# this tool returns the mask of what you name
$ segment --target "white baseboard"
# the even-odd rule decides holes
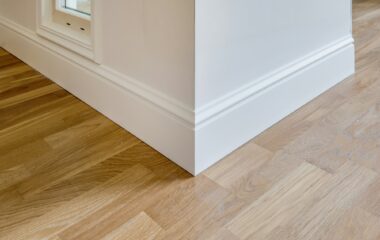
[[[0,17],[0,47],[4,48],[66,89],[118,124],[132,133],[182,167],[194,175],[198,174],[212,165],[260,133],[339,82],[354,73],[354,48],[351,36],[342,39],[301,59],[296,62],[260,79],[258,84],[245,86],[237,91],[231,93],[209,105],[195,111],[189,107],[129,77],[116,72],[108,68],[85,59],[48,41],[37,36],[34,32],[6,19]]]
[[[191,173],[195,175],[194,158],[194,122],[193,111],[188,107],[130,78],[105,67],[88,60],[58,46],[40,37],[35,33],[11,21],[0,17],[0,46],[13,54],[97,110],[148,144]]]
[[[241,91],[224,98],[220,101],[211,105],[195,115],[198,119],[196,126],[196,159],[195,174],[200,173],[227,155],[299,108],[338,83],[353,74],[355,70],[353,38],[349,36],[338,41],[300,61],[260,81],[262,85],[245,87]]]

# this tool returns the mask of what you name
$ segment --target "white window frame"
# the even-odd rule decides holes
[[[91,35],[87,37],[84,37],[79,34],[75,34],[72,30],[60,24],[55,23],[52,18],[53,10],[59,10],[55,8],[60,4],[59,0],[37,0],[37,27],[36,31],[38,35],[51,41],[82,56],[92,60],[97,63],[101,64],[101,30],[100,25],[101,19],[99,14],[102,9],[101,5],[103,0],[91,0],[91,14],[90,18],[85,20],[91,21]],[[69,13],[65,12],[65,13],[74,17],[80,17],[73,14],[74,10]],[[56,6],[52,6],[53,3]]]

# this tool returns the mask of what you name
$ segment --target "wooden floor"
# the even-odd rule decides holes
[[[200,176],[194,178],[132,135],[119,127],[5,51],[0,50],[0,239],[14,240],[21,239],[77,240],[118,239],[194,239],[219,240],[254,239],[277,240],[294,239],[359,240],[380,239],[380,0],[362,0],[354,2],[354,31],[357,49],[357,74],[271,128]]]

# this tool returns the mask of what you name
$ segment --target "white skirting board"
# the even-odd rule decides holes
[[[115,84],[115,82],[125,83],[126,79],[106,68],[59,47],[38,36],[33,32],[13,22],[0,18],[0,47],[2,47],[58,84],[136,136],[194,175],[194,129],[188,119],[191,118],[191,113],[172,103],[164,97],[153,96],[152,92],[131,84],[124,86]],[[178,115],[186,119],[179,118]]]
[[[4,48],[112,120],[138,137],[192,174],[197,175],[260,133],[347,77],[354,73],[354,48],[351,36],[341,39],[322,49],[262,79],[259,84],[246,87],[217,101],[210,105],[195,111],[157,92],[105,67],[84,59],[39,37],[33,32],[13,22],[0,18],[0,47]]]
[[[257,89],[254,94],[248,95],[247,98],[242,98],[233,105],[229,105],[228,109],[224,110],[207,123],[199,123],[196,132],[196,159],[195,172],[199,173],[206,169],[233,151],[290,114],[327,90],[351,75],[355,72],[354,55],[354,46],[352,40],[348,39],[340,41],[324,52],[321,57],[301,68],[293,69],[289,75],[283,74],[287,77],[276,79],[276,81],[267,80],[275,83],[266,88]],[[223,101],[227,103],[228,99]]]

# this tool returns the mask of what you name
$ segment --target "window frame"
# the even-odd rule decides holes
[[[90,15],[89,15],[85,13],[80,12],[73,9],[66,8],[64,7],[65,3],[66,0],[55,0],[55,8],[56,10],[64,13],[69,14],[82,19],[91,21],[92,12]],[[93,2],[92,0],[91,5]]]
[[[91,0],[91,17],[83,20],[90,21],[91,32],[88,36],[84,37],[79,34],[73,34],[73,30],[66,27],[53,21],[53,17],[54,11],[58,11],[56,8],[57,4],[57,0],[37,0],[37,19],[36,34],[65,48],[97,63],[100,64],[102,59],[101,42],[102,37],[101,20],[99,12],[103,9],[101,5],[103,0]],[[68,17],[79,18],[75,16],[70,10],[70,13],[64,12]]]

